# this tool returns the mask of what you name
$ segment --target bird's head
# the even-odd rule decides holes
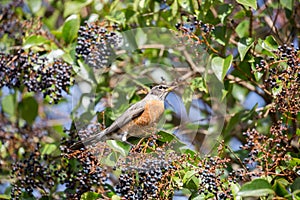
[[[172,90],[176,88],[176,86],[161,85],[157,85],[157,86],[152,87],[151,91],[149,93],[150,95],[154,95],[158,97],[159,99],[164,100],[168,93],[172,91]]]

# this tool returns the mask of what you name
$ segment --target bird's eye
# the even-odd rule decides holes
[[[163,85],[162,87],[160,84],[159,89],[163,89]]]

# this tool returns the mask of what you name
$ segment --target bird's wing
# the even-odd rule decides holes
[[[108,134],[112,133],[116,131],[122,127],[135,118],[139,116],[143,113],[144,109],[144,105],[142,101],[138,102],[139,103],[134,104],[130,107],[119,117],[106,129],[88,138],[83,141],[80,141],[72,145],[70,148],[74,150],[79,149],[85,146],[99,141]]]
[[[106,129],[105,130],[105,135],[116,131],[128,123],[132,120],[139,116],[143,113],[144,109],[144,105],[143,101],[141,101],[134,104],[130,107],[120,116]]]

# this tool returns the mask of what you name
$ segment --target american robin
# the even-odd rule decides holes
[[[80,141],[71,146],[71,149],[75,150],[83,147],[86,145],[90,145],[99,141],[103,141],[111,139],[116,140],[126,141],[130,137],[137,137],[141,138],[150,136],[156,124],[159,120],[165,109],[164,106],[164,101],[168,93],[173,90],[176,86],[158,85],[152,88],[145,98],[131,106],[106,129],[88,138],[83,141]]]

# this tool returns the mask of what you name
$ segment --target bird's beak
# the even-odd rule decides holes
[[[177,86],[171,86],[166,90],[169,92],[173,91],[176,87],[177,89]]]

